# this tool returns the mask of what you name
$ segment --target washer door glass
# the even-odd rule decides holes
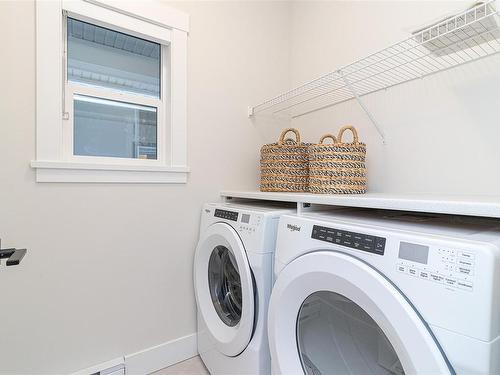
[[[378,325],[361,307],[351,300],[337,293],[329,291],[320,291],[312,294],[304,301],[300,309],[297,321],[297,338],[300,358],[305,375],[348,374],[404,375],[404,371],[400,361],[393,347]]]
[[[240,276],[236,260],[232,252],[225,246],[219,245],[214,248],[209,259],[208,276],[209,287],[212,301],[216,311],[221,320],[228,326],[233,327],[237,325],[240,321],[242,313],[242,292]]]

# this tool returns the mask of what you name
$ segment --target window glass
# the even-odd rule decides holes
[[[78,95],[74,95],[74,155],[148,159],[157,159],[157,108]]]
[[[393,347],[384,333],[374,320],[358,305],[348,298],[337,293],[326,291],[320,291],[310,295],[301,306],[297,322],[297,340],[299,353],[305,375],[349,374],[404,375],[404,371],[400,361]]]
[[[156,43],[74,19],[67,18],[67,73],[68,81],[83,84],[102,87],[160,98],[160,55],[161,48],[160,44]]]

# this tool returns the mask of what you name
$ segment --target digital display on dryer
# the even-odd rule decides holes
[[[384,254],[386,242],[385,238],[376,236],[342,230],[322,226],[314,225],[312,231],[311,238],[348,247],[354,249],[372,253],[380,255]]]
[[[422,245],[406,242],[401,241],[399,249],[399,253],[398,255],[399,259],[401,259],[419,263],[423,264],[427,264],[428,262],[429,246]]]

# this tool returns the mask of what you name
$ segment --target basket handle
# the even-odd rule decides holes
[[[343,135],[346,130],[350,130],[353,136],[353,142],[351,143],[358,144],[358,135],[356,130],[353,126],[349,125],[345,125],[347,126],[342,127],[339,132],[338,135],[338,139],[339,143],[343,143],[342,140]]]
[[[337,140],[335,136],[331,134],[326,134],[322,136],[319,142],[319,144],[323,144],[324,140],[328,139],[328,138],[332,139],[333,143],[333,144],[337,143]]]
[[[300,134],[298,130],[294,128],[288,128],[284,130],[283,131],[280,136],[278,142],[279,145],[281,145],[284,143],[284,139],[287,133],[292,132],[295,134],[296,142],[298,145],[301,141],[300,138]]]

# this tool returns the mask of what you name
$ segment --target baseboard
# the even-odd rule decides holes
[[[197,345],[196,334],[192,334],[152,347],[136,353],[125,356],[125,366],[127,375],[146,375],[185,360],[193,357],[197,355]]]

